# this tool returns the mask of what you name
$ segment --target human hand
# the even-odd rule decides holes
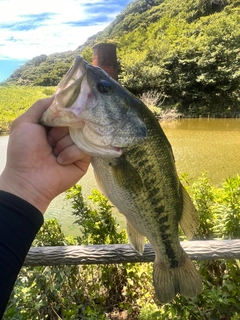
[[[13,122],[11,129],[8,146],[6,166],[0,177],[0,190],[6,191],[16,195],[27,201],[44,213],[52,199],[72,186],[79,181],[87,171],[91,158],[90,156],[82,152],[72,141],[68,133],[68,128],[53,128],[48,131],[47,129],[38,123],[39,120],[51,103],[54,98],[46,98],[38,101],[27,111]]]

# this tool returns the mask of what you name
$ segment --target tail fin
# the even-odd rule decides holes
[[[178,293],[184,296],[189,297],[193,297],[202,292],[202,282],[200,276],[190,258],[185,254],[184,257],[184,263],[180,266],[176,268],[166,269],[163,268],[162,264],[157,261],[154,262],[153,275],[153,279],[156,297],[160,302],[165,303],[172,301]]]

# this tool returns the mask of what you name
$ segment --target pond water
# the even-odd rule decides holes
[[[198,177],[203,171],[207,172],[213,184],[219,184],[228,177],[240,174],[240,119],[210,119],[201,118],[197,119],[183,119],[161,122],[161,125],[169,140],[172,146],[175,158],[177,170],[179,174],[188,173],[190,181]],[[65,195],[63,194],[54,199],[49,207],[45,215],[45,219],[55,217],[62,226],[63,231],[67,234],[75,235],[79,233],[77,226],[73,224],[74,218],[71,213],[71,203],[65,200]],[[90,194],[92,189],[97,188],[97,185],[95,181],[92,168],[90,168],[87,174],[81,179],[83,194],[86,198]],[[8,136],[0,136],[0,173],[3,169],[6,161],[6,153]],[[124,219],[122,215],[115,212],[120,225],[124,226]]]
[[[172,146],[178,172],[180,174],[188,172],[190,178],[197,178],[203,171],[207,172],[213,184],[218,184],[230,176],[235,176],[239,173],[240,175],[240,119],[211,119],[201,118],[199,119],[183,119],[161,123],[162,126]]]

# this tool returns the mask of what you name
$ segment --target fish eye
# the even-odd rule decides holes
[[[110,82],[106,80],[100,80],[97,85],[97,88],[99,92],[103,94],[107,94],[111,92],[112,90],[112,86]]]

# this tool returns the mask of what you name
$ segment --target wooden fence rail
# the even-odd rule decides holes
[[[132,249],[130,245],[126,244],[118,244],[114,245],[99,245],[77,246],[36,247],[32,247],[29,252],[25,260],[24,266],[40,266],[63,265],[75,265],[98,264],[104,264],[134,262],[150,262],[154,261],[155,254],[150,244],[147,244],[143,255],[141,256]],[[181,242],[181,244],[192,260],[240,259],[240,240],[209,240],[207,241],[189,241]]]

